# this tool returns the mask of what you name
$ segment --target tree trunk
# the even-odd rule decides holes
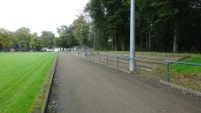
[[[123,36],[122,39],[122,51],[125,51],[125,41]]]
[[[119,50],[118,49],[118,44],[117,39],[118,41],[117,37],[117,33],[115,33],[115,51]]]
[[[96,50],[96,36],[94,34],[94,40],[93,45],[93,49]]]
[[[149,52],[151,49],[151,31],[149,31]]]
[[[177,53],[178,51],[178,21],[176,18],[174,21],[174,30],[173,43],[173,53]]]
[[[146,32],[146,50],[149,50],[149,33]]]
[[[144,48],[143,47],[143,34],[144,33],[140,32],[140,49]]]
[[[122,51],[125,51],[125,40],[124,33],[122,33],[122,38],[120,39],[122,39],[121,43],[122,47]]]
[[[199,51],[201,54],[201,39],[199,37],[198,46]]]
[[[112,44],[112,49],[114,52],[115,48],[115,39],[114,35],[115,36],[113,32],[113,37]]]

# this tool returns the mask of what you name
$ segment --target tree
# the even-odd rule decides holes
[[[155,23],[160,23],[170,21],[172,21],[173,25],[172,23],[173,31],[173,52],[178,52],[178,41],[179,31],[178,33],[179,27],[179,15],[180,17],[179,13],[180,13],[182,9],[185,5],[179,5],[179,3],[184,3],[185,0],[176,0],[178,1],[172,0],[168,0],[162,1],[158,0],[154,0],[151,5],[153,8],[157,9],[156,15],[158,19],[155,20]],[[183,7],[180,7],[181,6]]]
[[[199,31],[200,31],[200,21],[201,17],[200,13],[201,9],[201,0],[147,0],[136,0],[136,49],[142,50],[157,51],[173,51],[173,52],[197,50],[197,49],[201,51],[201,39]],[[94,42],[96,48],[103,49],[111,49],[108,45],[111,44],[107,41],[112,41],[112,49],[114,50],[129,50],[129,40],[130,4],[130,0],[90,0],[86,6],[85,11],[89,13],[92,19],[92,25],[95,39]],[[188,38],[192,36],[194,38]]]
[[[57,40],[58,46],[59,44],[61,48],[62,46],[63,50],[64,48],[68,48],[69,46],[69,42],[70,44],[69,40],[68,27],[69,26],[63,25],[58,28],[57,29],[58,34],[60,35],[58,39]]]
[[[192,21],[192,14],[194,18],[195,16],[195,11],[192,11],[192,9],[196,9],[197,12],[201,8],[196,6],[200,6],[200,0],[166,0],[162,1],[158,0],[137,0],[136,2],[138,11],[137,12],[137,23],[142,33],[144,33],[147,38],[146,37],[146,42],[152,42],[153,46],[152,48],[162,50],[164,51],[165,49],[169,51],[177,52],[180,50],[184,50],[181,48],[186,48],[188,46],[183,46],[184,43],[189,41],[185,41],[188,40],[187,35],[183,35],[186,34],[193,34],[193,32],[189,32],[189,28],[192,26],[189,24],[187,26],[187,23],[192,23],[192,24],[196,22],[197,25],[198,21]],[[187,15],[191,15],[191,17],[189,16]],[[172,46],[172,48],[169,47]],[[194,6],[196,7],[191,7]]]
[[[31,48],[29,46],[30,38],[30,34],[31,36],[29,28],[21,27],[23,28],[19,28],[19,29],[15,31],[15,38],[20,50],[27,51]]]
[[[42,31],[41,39],[42,39],[43,48],[52,48],[54,45],[55,34],[51,31]]]
[[[68,40],[69,47],[78,46],[79,44],[77,40],[76,40],[74,35],[73,34],[74,27],[71,25],[69,25],[68,28],[67,32],[69,37],[69,42]],[[89,44],[88,46],[90,46]]]
[[[72,26],[73,28],[73,35],[80,45],[83,45],[88,46],[90,41],[88,36],[89,34],[89,23],[86,21],[84,16],[82,15],[81,15],[75,20],[74,21]]]
[[[55,46],[61,48],[62,48],[61,38],[60,37],[56,37],[55,40]]]
[[[109,43],[108,40],[112,41],[113,45],[113,50],[128,50],[129,48],[129,46],[125,46],[129,44],[129,22],[130,8],[130,4],[129,0],[107,0],[109,1],[103,0],[90,0],[90,1],[86,6],[85,12],[89,12],[89,13],[92,18],[94,27],[94,29],[97,41],[99,43],[100,49],[109,49],[108,47]]]
[[[56,40],[56,45],[63,48],[63,49],[66,48],[70,48],[77,45],[78,44],[73,34],[73,27],[71,26],[63,25],[58,28],[57,29],[58,34],[60,35],[59,38],[56,39],[55,42]]]
[[[7,47],[8,49],[12,44],[12,39],[13,33],[3,28],[1,28],[0,31],[0,44],[4,51]]]
[[[30,47],[33,51],[39,51],[42,47],[42,42],[41,37],[40,39],[37,35],[37,33],[33,33],[32,35],[31,33]]]
[[[104,15],[108,14],[106,12],[105,4],[104,6],[105,2],[102,0],[90,0],[87,4],[85,10],[85,12],[88,12],[92,19],[92,24],[91,24],[93,33],[94,35],[94,49],[100,50],[98,49],[107,50],[108,48],[108,38],[109,36],[107,28],[106,20],[106,16]]]

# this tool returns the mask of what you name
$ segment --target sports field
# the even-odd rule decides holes
[[[42,87],[55,59],[56,59],[57,53],[0,53],[0,113],[30,113],[33,108],[34,103]]]

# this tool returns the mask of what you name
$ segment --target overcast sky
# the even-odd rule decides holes
[[[0,0],[0,5],[1,3],[0,10],[0,28],[4,28],[10,30],[10,31],[14,31],[21,27],[25,27],[29,28],[32,32],[36,32],[40,35],[42,30],[52,31],[52,32],[56,33],[56,28],[57,28],[62,25],[68,25],[72,24],[73,20],[75,20],[77,15],[79,15],[80,11],[82,11],[86,4],[89,0]]]

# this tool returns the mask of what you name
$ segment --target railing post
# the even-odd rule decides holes
[[[168,82],[170,82],[169,73],[169,60],[166,60],[166,82],[170,83]]]
[[[117,56],[117,67],[119,67],[119,56]]]

